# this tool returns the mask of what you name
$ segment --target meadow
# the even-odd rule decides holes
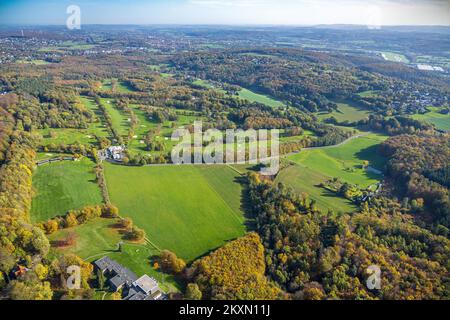
[[[322,112],[316,114],[319,119],[323,120],[332,117],[336,118],[339,122],[348,121],[352,122],[357,121],[364,119],[368,117],[370,113],[370,111],[360,108],[356,104],[349,101],[344,102],[336,102],[338,106],[338,110],[334,111],[331,113],[326,113]]]
[[[247,89],[243,88],[238,93],[239,97],[243,99],[247,100],[251,102],[255,102],[263,104],[269,106],[273,108],[276,108],[284,106],[284,103],[280,101],[274,99],[268,96],[256,93]]]
[[[136,225],[146,230],[148,239],[159,248],[171,250],[184,259],[190,261],[222,245],[229,240],[242,236],[245,232],[245,219],[240,209],[241,186],[236,180],[240,175],[227,166],[171,166],[127,167],[105,164],[105,171],[108,188],[112,202],[119,207],[122,216],[132,218]]]
[[[331,147],[325,148],[304,150],[297,154],[289,156],[288,159],[307,168],[323,174],[329,177],[337,177],[348,183],[356,184],[362,187],[367,187],[379,181],[381,176],[365,171],[362,167],[363,161],[369,161],[369,165],[377,169],[382,170],[384,165],[384,159],[377,152],[378,145],[388,137],[374,133],[354,139],[338,147]]]
[[[280,171],[275,181],[277,183],[281,182],[292,188],[299,193],[306,193],[312,199],[316,201],[316,204],[319,209],[326,211],[330,209],[336,212],[350,212],[357,208],[351,202],[334,194],[326,189],[317,186],[330,178],[318,172],[307,168],[297,164],[292,164]]]
[[[33,187],[35,194],[32,201],[31,218],[33,222],[38,222],[47,220],[56,216],[65,214],[68,210],[75,209],[79,209],[89,205],[101,204],[103,201],[100,190],[95,180],[94,164],[89,158],[84,158],[79,161],[64,161],[46,164],[38,167],[33,176]]]
[[[428,108],[430,112],[423,114],[416,114],[411,117],[414,119],[419,120],[427,122],[434,124],[437,128],[441,130],[450,131],[450,113],[445,115],[439,112],[440,108],[430,107]]]
[[[370,134],[365,136],[356,138],[338,147],[334,147],[315,149],[306,149],[297,154],[288,156],[287,160],[291,163],[277,175],[277,182],[283,182],[297,191],[308,193],[312,199],[316,201],[319,208],[348,212],[355,208],[350,202],[342,198],[340,198],[318,186],[319,184],[336,177],[347,183],[359,185],[361,187],[365,188],[377,183],[382,179],[382,175],[366,171],[362,167],[364,161],[369,161],[369,165],[382,171],[386,160],[377,153],[378,145],[388,137],[376,134]]]

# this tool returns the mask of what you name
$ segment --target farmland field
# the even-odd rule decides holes
[[[44,221],[58,215],[65,214],[68,210],[81,208],[85,206],[99,204],[103,202],[100,190],[95,180],[94,164],[89,158],[83,158],[80,162],[65,161],[47,164],[38,167],[33,176],[33,187],[35,191],[35,195],[32,202],[31,216],[33,222]]]
[[[168,249],[176,253],[183,258],[190,261],[222,245],[227,241],[238,237],[244,234],[245,230],[243,213],[239,210],[241,187],[235,180],[239,175],[231,169],[225,166],[202,167],[194,166],[171,166],[127,167],[105,164],[105,172],[110,196],[113,203],[119,207],[122,216],[133,218],[135,224],[145,229],[151,242],[162,249]]]
[[[439,108],[434,108],[430,107],[430,112],[423,114],[416,114],[411,117],[415,119],[428,122],[434,124],[437,128],[441,130],[450,131],[450,113],[445,115],[440,113],[439,112]]]
[[[167,291],[178,291],[177,285],[172,276],[164,274],[154,269],[151,263],[151,257],[159,253],[157,250],[146,244],[136,244],[125,242],[121,239],[120,229],[115,228],[116,220],[99,218],[85,224],[77,226],[73,228],[60,230],[50,236],[49,239],[52,246],[52,254],[55,255],[70,253],[76,254],[86,261],[92,262],[104,256],[108,256],[127,267],[139,276],[147,274],[153,277],[159,281],[163,290]],[[59,247],[58,243],[65,239],[69,233],[74,233],[76,236],[75,245]],[[117,251],[119,242],[123,242],[121,251]]]

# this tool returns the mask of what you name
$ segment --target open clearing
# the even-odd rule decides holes
[[[174,280],[173,276],[164,274],[154,269],[151,261],[151,257],[159,253],[157,250],[145,244],[135,244],[123,241],[120,232],[121,230],[116,228],[117,220],[99,218],[84,224],[73,228],[61,230],[49,236],[49,239],[52,246],[52,254],[57,255],[69,253],[75,254],[87,261],[92,262],[104,256],[108,256],[127,267],[139,276],[147,274],[153,277],[159,281],[163,290],[167,291],[178,291],[178,285]],[[76,236],[75,244],[71,246],[59,246],[58,244],[66,238],[69,233],[74,233]],[[122,250],[118,251],[119,242],[122,242]]]
[[[335,117],[339,122],[347,121],[352,122],[361,120],[366,118],[370,115],[370,111],[360,108],[353,103],[349,101],[345,102],[336,102],[338,106],[338,110],[331,113],[317,113],[317,117],[322,120],[327,119],[331,117]]]
[[[103,201],[100,190],[95,180],[94,164],[89,158],[84,158],[80,161],[65,161],[47,164],[38,167],[33,176],[33,187],[35,191],[35,195],[32,202],[31,217],[33,222],[45,221],[56,216],[65,214],[68,210],[75,209],[79,209],[89,205],[101,204]]]
[[[339,178],[343,181],[363,187],[367,187],[380,181],[383,176],[362,169],[363,160],[369,161],[369,165],[382,171],[385,161],[377,152],[378,145],[388,137],[374,133],[367,136],[356,138],[338,147],[330,148],[304,150],[297,154],[293,155],[287,157],[293,164],[280,172],[277,178],[277,182],[283,182],[292,187],[297,191],[308,193],[312,199],[316,200],[319,207],[323,209],[332,209],[336,211],[349,211],[354,207],[347,200],[336,197],[335,195],[319,187],[317,185],[333,177]]]
[[[146,230],[148,238],[161,249],[171,250],[184,259],[190,261],[222,245],[227,241],[242,236],[245,232],[245,218],[240,210],[241,186],[235,179],[240,176],[228,166],[172,166],[126,167],[109,164],[105,164],[105,171],[109,193],[112,202],[119,207],[122,216],[132,218],[136,225]]]
[[[256,93],[247,89],[243,88],[244,89],[240,90],[238,94],[240,98],[247,100],[251,102],[255,102],[263,104],[269,106],[273,108],[276,108],[284,106],[284,103],[283,103],[268,96]]]
[[[305,167],[321,173],[327,176],[340,178],[344,181],[352,184],[356,184],[362,187],[366,187],[379,181],[381,176],[366,171],[361,168],[364,160],[369,161],[369,165],[375,168],[382,170],[384,165],[384,160],[377,152],[378,145],[388,137],[374,133],[367,136],[356,138],[341,146],[334,148],[326,148],[320,149],[304,150],[297,154],[288,157],[288,159]]]
[[[318,187],[319,184],[330,178],[314,170],[309,169],[296,164],[294,164],[280,171],[276,179],[276,183],[281,182],[292,188],[297,192],[302,193],[307,193],[310,197],[310,198],[315,200],[318,207],[322,210],[326,210],[331,209],[335,212],[349,212],[356,208],[351,202],[334,194],[326,189]]]
[[[427,122],[434,124],[437,128],[441,130],[450,131],[450,113],[448,114],[442,114],[439,112],[440,108],[431,107],[429,108],[430,112],[423,114],[416,114],[411,117],[414,119],[419,120]]]

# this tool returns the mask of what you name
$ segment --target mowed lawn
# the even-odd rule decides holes
[[[121,110],[118,109],[115,105],[115,100],[106,98],[101,98],[100,101],[105,106],[106,110],[111,117],[113,127],[116,129],[121,136],[127,136],[130,128],[130,116]]]
[[[31,216],[33,222],[44,221],[56,216],[61,215],[72,209],[79,209],[89,205],[101,204],[103,202],[100,190],[95,180],[94,164],[89,158],[83,158],[80,162],[69,161],[65,161],[47,164],[38,167],[33,176],[33,186],[35,193],[32,203]]]
[[[189,261],[203,255],[230,240],[241,236],[245,233],[244,216],[240,210],[241,186],[236,180],[240,175],[227,166],[172,166],[128,167],[105,164],[105,171],[109,193],[112,202],[119,207],[122,216],[132,218],[136,225],[146,230],[149,240],[161,249],[171,250],[181,257]]]
[[[273,108],[277,108],[285,105],[284,104],[284,103],[280,101],[274,99],[268,96],[256,93],[247,89],[243,88],[244,89],[240,90],[238,94],[240,98],[247,100],[251,102],[255,102],[263,104],[269,106]]]

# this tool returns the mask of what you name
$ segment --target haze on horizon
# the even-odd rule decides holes
[[[307,25],[330,24],[387,25],[450,25],[450,0],[444,0],[281,0],[109,0],[18,0],[14,1],[6,0],[0,0],[0,24],[55,25],[64,25],[68,15],[65,11],[69,5],[78,5],[81,9],[82,24],[185,24],[258,25]]]

